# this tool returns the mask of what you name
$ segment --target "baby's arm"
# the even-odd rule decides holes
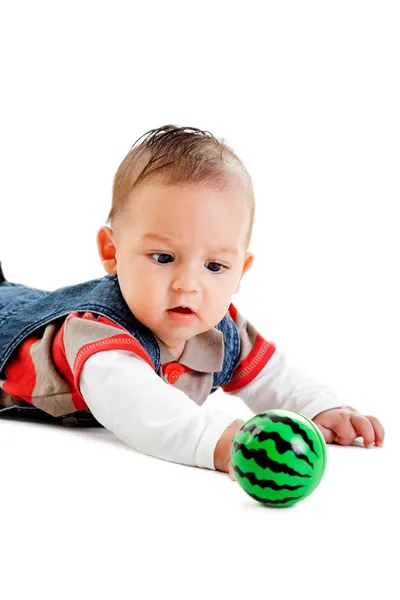
[[[140,452],[173,462],[206,468],[227,471],[219,456],[224,450],[218,442],[229,426],[233,433],[241,427],[243,421],[234,421],[231,415],[222,411],[199,406],[180,390],[165,383],[144,360],[131,352],[111,350],[106,352],[98,352],[86,360],[81,373],[79,383],[80,390],[90,410],[100,423],[129,445]]]
[[[346,405],[330,388],[317,382],[304,373],[290,365],[286,355],[275,349],[274,353],[257,376],[248,384],[234,391],[225,390],[243,400],[253,412],[257,414],[269,409],[287,409],[299,412],[311,419],[322,411]]]
[[[285,355],[276,351],[258,375],[247,385],[235,391],[230,392],[240,397],[256,414],[269,409],[278,408],[290,409],[301,413],[314,421],[322,433],[327,443],[337,443],[343,445],[350,445],[358,436],[363,438],[365,447],[370,447],[374,444],[382,446],[385,434],[383,427],[379,420],[373,416],[364,416],[351,406],[342,401],[330,388],[315,381],[297,369],[290,366]]]
[[[231,318],[235,322],[240,338],[240,355],[231,379],[222,389],[226,392],[237,396],[246,403],[253,412],[257,414],[270,409],[287,409],[299,412],[311,419],[322,411],[340,407],[345,404],[330,388],[317,382],[301,371],[292,366],[285,355],[277,349],[274,343],[264,338],[257,330],[232,304],[229,310]]]

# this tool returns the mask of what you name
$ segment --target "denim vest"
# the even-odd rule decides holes
[[[6,281],[0,283],[0,378],[6,362],[22,341],[36,330],[72,312],[92,312],[106,317],[126,330],[140,342],[152,361],[155,371],[158,372],[160,365],[160,350],[156,336],[132,314],[120,291],[117,275],[107,275],[102,278],[63,288],[50,292]],[[224,345],[224,357],[222,371],[214,373],[212,388],[210,394],[229,382],[240,354],[240,341],[237,327],[227,313],[215,327],[223,333]]]

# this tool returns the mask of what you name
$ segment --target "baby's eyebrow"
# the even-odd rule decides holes
[[[175,239],[169,236],[159,234],[147,233],[142,236],[142,240],[155,240],[163,242],[170,244],[179,245]],[[238,253],[237,249],[233,248],[225,247],[217,247],[209,251],[217,253],[223,253],[237,255]]]
[[[149,233],[142,235],[142,240],[154,239],[160,241],[168,243],[176,243],[176,241],[174,238],[164,235]]]

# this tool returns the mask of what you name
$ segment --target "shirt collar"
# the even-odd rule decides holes
[[[157,338],[160,348],[161,355],[160,366],[170,362],[178,362],[188,367],[196,371],[207,373],[219,372],[223,369],[224,349],[223,333],[214,327],[214,328],[195,336],[186,341],[185,347],[179,361],[177,361],[165,345]]]

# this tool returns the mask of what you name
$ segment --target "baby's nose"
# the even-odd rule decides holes
[[[172,284],[172,288],[177,291],[193,292],[197,291],[199,286],[198,282],[198,278],[194,272],[190,269],[180,269],[175,275]]]

